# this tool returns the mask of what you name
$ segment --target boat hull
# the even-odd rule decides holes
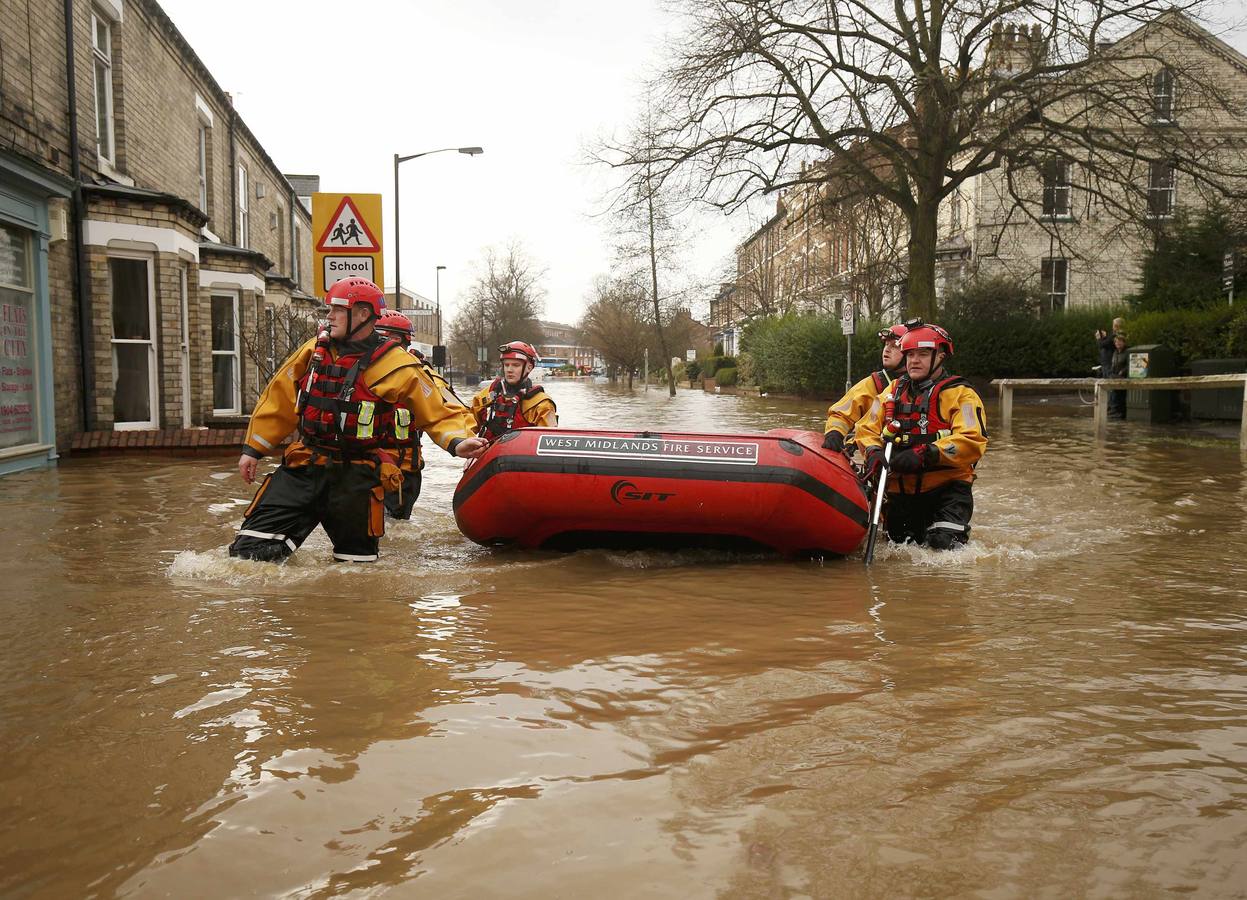
[[[821,434],[785,430],[732,435],[673,432],[625,432],[530,428],[508,433],[465,470],[454,496],[455,517],[462,532],[477,544],[570,549],[595,546],[642,546],[677,547],[700,545],[767,548],[785,554],[848,554],[859,546],[867,530],[868,499],[844,455],[821,449]]]

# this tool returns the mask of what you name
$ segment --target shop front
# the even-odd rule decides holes
[[[67,188],[6,157],[0,157],[0,475],[48,464],[56,459],[51,329],[51,306],[48,287],[49,197],[68,196]]]

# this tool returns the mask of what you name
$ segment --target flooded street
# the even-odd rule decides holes
[[[1071,418],[1019,407],[1011,435],[996,435],[980,471],[971,546],[959,554],[883,546],[870,572],[855,558],[818,563],[709,553],[532,553],[481,549],[459,535],[449,501],[462,464],[433,448],[414,520],[390,525],[378,565],[336,564],[319,530],[284,567],[228,559],[225,550],[252,494],[237,476],[234,459],[82,458],[0,480],[5,583],[0,612],[0,896],[422,896],[435,897],[1068,897],[1243,896],[1247,878],[1247,472],[1236,446],[1117,424],[1103,448],[1092,443],[1090,417]],[[566,425],[713,431],[822,426],[822,403],[638,390],[560,381],[548,385]]]

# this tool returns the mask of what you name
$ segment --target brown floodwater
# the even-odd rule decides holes
[[[460,464],[435,449],[413,522],[392,524],[377,565],[335,564],[320,531],[284,567],[228,559],[225,550],[251,492],[234,473],[234,459],[101,458],[0,479],[0,572],[0,896],[17,897],[427,896],[432,897],[1076,897],[1243,896],[1247,889],[1247,469],[1234,444],[1116,423],[1105,446],[1093,445],[1089,415],[1020,407],[1012,434],[997,436],[979,470],[972,546],[957,554],[884,546],[869,572],[858,558],[820,562],[697,552],[535,553],[481,549],[458,534],[449,505]],[[581,383],[550,384],[566,425],[730,430],[820,426],[820,404],[682,392],[676,397]]]

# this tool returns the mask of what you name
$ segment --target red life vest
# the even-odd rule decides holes
[[[300,384],[302,401],[299,410],[299,428],[304,443],[313,448],[329,450],[347,457],[362,456],[395,442],[395,408],[370,390],[363,380],[363,373],[392,348],[401,346],[396,340],[385,340],[375,347],[361,352],[342,354],[335,361],[326,355],[321,364],[312,364]]]
[[[925,387],[915,385],[906,374],[897,379],[893,393],[893,399],[885,408],[885,421],[889,430],[895,432],[894,442],[903,446],[915,446],[929,444],[947,435],[952,424],[942,419],[939,409],[939,396],[943,389],[953,386],[968,384],[961,376],[946,376],[942,379],[925,382]],[[891,426],[892,421],[899,422],[899,429]]]
[[[510,431],[521,428],[534,426],[536,423],[528,421],[523,412],[522,407],[524,401],[543,393],[543,388],[539,385],[523,387],[516,393],[507,393],[502,379],[497,378],[491,383],[485,406],[485,417],[477,435],[493,440]]]

